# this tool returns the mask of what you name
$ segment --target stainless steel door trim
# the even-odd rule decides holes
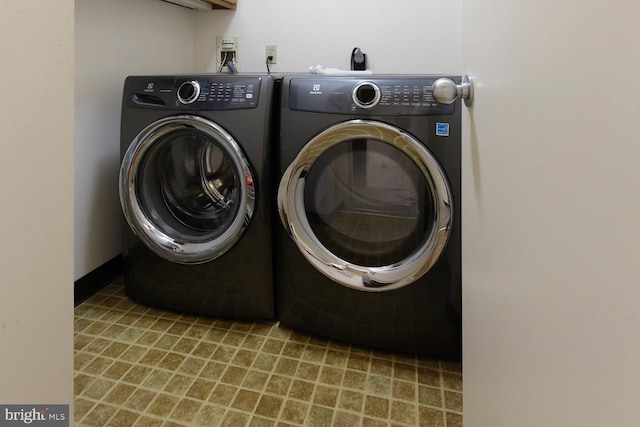
[[[163,118],[149,125],[136,136],[125,153],[121,165],[119,179],[119,188],[121,205],[126,219],[133,232],[153,251],[160,256],[170,261],[185,264],[197,264],[213,260],[228,251],[241,236],[253,216],[255,201],[254,177],[244,153],[232,136],[217,124],[201,117],[188,115],[182,115]],[[195,129],[217,141],[231,159],[240,175],[239,179],[241,191],[238,212],[228,228],[216,237],[209,240],[200,238],[191,240],[185,236],[176,236],[164,231],[158,220],[152,218],[141,208],[136,192],[136,181],[141,163],[149,151],[163,135],[182,129]]]
[[[277,197],[277,204],[281,222],[305,258],[320,272],[339,284],[359,290],[376,292],[392,290],[411,284],[425,274],[435,263],[444,249],[449,237],[452,220],[452,193],[442,168],[427,148],[411,135],[395,127],[385,123],[367,120],[351,120],[334,125],[323,131],[308,142],[285,171],[279,185]],[[414,162],[424,177],[433,199],[434,211],[434,227],[422,246],[402,261],[386,266],[372,267],[352,264],[331,253],[316,237],[309,223],[304,206],[304,191],[306,176],[316,160],[332,146],[355,139],[374,139],[390,145],[400,150]]]

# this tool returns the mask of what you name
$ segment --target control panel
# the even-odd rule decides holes
[[[130,105],[147,108],[157,108],[177,110],[207,110],[205,111],[236,109],[245,109],[257,107],[259,101],[260,87],[262,79],[258,77],[226,76],[197,76],[195,77],[174,78],[160,77],[138,77],[132,86]]]
[[[446,104],[440,103],[434,98],[432,86],[437,77],[429,78],[425,77],[379,78],[366,79],[347,77],[323,77],[295,77],[290,80],[289,107],[294,110],[343,114],[348,114],[392,116],[403,115],[446,115],[455,113],[455,104]]]

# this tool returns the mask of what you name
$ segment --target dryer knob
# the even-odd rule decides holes
[[[378,86],[373,83],[364,81],[358,84],[353,90],[352,97],[353,101],[357,106],[361,108],[368,109],[373,107],[377,105],[380,100],[381,96],[380,90]]]
[[[194,80],[183,82],[179,87],[177,93],[178,101],[183,104],[190,104],[196,101],[200,94],[200,84]]]

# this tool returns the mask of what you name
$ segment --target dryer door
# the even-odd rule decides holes
[[[254,178],[246,158],[237,142],[220,126],[201,117],[185,115],[164,118],[148,126],[134,139],[123,158],[120,171],[120,196],[122,208],[128,223],[136,235],[155,253],[173,262],[188,264],[207,262],[227,252],[240,237],[251,219],[255,201]]]
[[[281,221],[305,258],[319,271],[336,282],[355,289],[367,291],[379,291],[396,289],[410,284],[422,276],[435,264],[447,243],[452,222],[452,194],[443,171],[429,150],[411,135],[393,126],[377,121],[353,120],[333,125],[309,141],[284,173],[278,191],[278,207]]]

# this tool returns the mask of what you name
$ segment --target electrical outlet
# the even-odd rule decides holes
[[[276,64],[277,62],[277,46],[275,45],[267,45],[266,48],[266,57],[269,64]],[[270,55],[272,58],[269,60]]]

